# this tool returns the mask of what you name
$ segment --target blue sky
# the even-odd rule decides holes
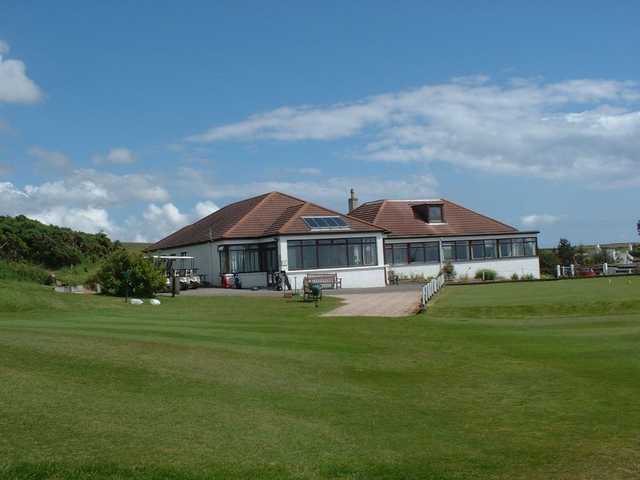
[[[562,235],[577,243],[635,240],[640,182],[640,64],[637,60],[639,4],[635,3],[543,2],[411,2],[189,2],[0,2],[0,214],[25,214],[44,221],[92,231],[104,230],[119,239],[152,241],[230,201],[278,189],[344,211],[349,187],[354,187],[362,201],[384,198],[447,198],[521,228],[541,230],[541,244],[554,244]]]

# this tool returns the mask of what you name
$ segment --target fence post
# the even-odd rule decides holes
[[[575,277],[575,266],[576,265],[572,264],[570,266],[571,277]]]
[[[603,273],[605,276],[608,275],[608,264],[609,263],[605,262],[602,267],[603,269]]]

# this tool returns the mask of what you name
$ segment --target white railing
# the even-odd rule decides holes
[[[429,301],[445,284],[445,276],[442,272],[440,274],[422,287],[421,302],[421,308],[424,309]]]

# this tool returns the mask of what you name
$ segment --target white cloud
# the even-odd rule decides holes
[[[97,215],[99,210],[106,210],[112,207],[124,207],[135,201],[142,202],[168,201],[169,193],[156,183],[156,179],[150,176],[141,174],[117,175],[91,170],[77,170],[64,179],[33,185],[26,185],[21,188],[10,182],[0,182],[0,215],[12,215],[23,214],[39,218],[64,221],[70,225],[71,218],[86,219],[89,214],[95,221],[95,225],[105,229],[108,222]],[[112,224],[111,231],[115,233],[116,229]]]
[[[29,155],[37,159],[38,160],[37,165],[39,169],[56,170],[66,170],[72,168],[72,162],[68,156],[61,152],[48,150],[40,147],[34,146],[28,150]]]
[[[211,201],[203,201],[197,203],[194,208],[195,212],[198,217],[205,217],[219,210],[219,208],[216,204]]]
[[[208,201],[197,203],[192,212],[188,213],[181,212],[173,203],[169,202],[162,205],[149,204],[144,211],[141,218],[134,216],[128,218],[125,224],[125,229],[127,238],[140,242],[154,242],[181,228],[218,209],[216,205]]]
[[[279,191],[310,200],[335,203],[343,202],[345,207],[350,188],[354,188],[356,192],[361,194],[361,200],[365,201],[364,194],[370,200],[384,198],[414,197],[414,198],[434,196],[438,187],[438,181],[431,175],[419,175],[406,179],[387,179],[375,177],[333,177],[325,179],[315,179],[311,181],[270,181],[221,185],[207,190],[204,194],[211,198],[228,197],[243,198],[271,191]]]
[[[27,76],[25,64],[19,60],[4,60],[3,56],[9,52],[9,45],[0,39],[0,102],[25,103],[34,103],[41,99],[42,93],[39,87]]]
[[[607,80],[579,79],[553,83],[527,79],[514,79],[506,84],[491,83],[486,76],[458,78],[448,83],[424,86],[416,89],[366,98],[357,102],[319,107],[304,106],[286,107],[251,116],[240,122],[217,126],[187,139],[192,142],[214,142],[228,140],[248,141],[267,139],[286,141],[305,140],[330,140],[353,137],[364,142],[358,157],[373,160],[393,162],[444,162],[458,166],[497,173],[559,179],[586,179],[594,183],[605,177],[611,179],[632,176],[639,180],[640,154],[640,89],[636,83]]]
[[[548,225],[552,225],[557,223],[561,220],[560,216],[549,214],[544,213],[542,214],[532,214],[521,217],[521,223],[525,226],[530,227]]]
[[[68,227],[77,230],[90,233],[96,233],[102,231],[111,234],[117,230],[110,220],[108,212],[104,209],[91,207],[85,208],[76,208],[64,206],[56,206],[27,216],[46,224]]]
[[[106,154],[100,154],[94,155],[93,160],[96,165],[105,164],[111,164],[122,165],[131,164],[136,161],[136,157],[130,149],[122,147],[110,149]]]

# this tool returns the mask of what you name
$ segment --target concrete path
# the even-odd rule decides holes
[[[331,295],[341,299],[345,302],[343,305],[327,313],[322,316],[371,316],[400,317],[416,314],[419,308],[420,298],[420,289],[416,288],[401,288],[389,287],[385,289],[379,289],[374,293],[348,293],[343,291],[331,292]]]

